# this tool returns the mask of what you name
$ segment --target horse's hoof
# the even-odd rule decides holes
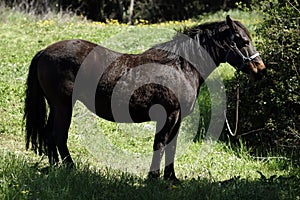
[[[180,182],[180,181],[176,176],[173,176],[169,177],[165,177],[163,178],[167,181],[169,181],[174,185],[181,183]]]
[[[157,180],[160,176],[160,175],[159,171],[152,171],[148,173],[148,179],[151,180]]]
[[[49,174],[51,166],[45,166],[47,167],[43,167],[37,170],[42,174],[46,174],[45,175]]]
[[[171,181],[173,185],[177,185],[181,183],[179,179],[175,177],[176,178],[169,180]]]

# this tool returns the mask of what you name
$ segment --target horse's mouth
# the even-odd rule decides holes
[[[251,73],[250,71],[250,76],[256,81],[260,80],[264,77],[266,73],[266,69],[265,64],[261,61],[257,61],[253,62],[248,65],[250,65]]]

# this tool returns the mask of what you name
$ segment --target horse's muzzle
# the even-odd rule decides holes
[[[266,70],[265,64],[261,60],[259,61],[253,61],[251,64],[252,71],[251,75],[255,81],[260,80],[265,76],[267,71]]]

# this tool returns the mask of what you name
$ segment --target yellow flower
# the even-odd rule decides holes
[[[107,24],[112,25],[118,25],[121,24],[117,21],[119,20],[114,19],[107,19],[106,22]]]
[[[22,189],[21,194],[25,195],[29,193],[29,190],[23,190]]]

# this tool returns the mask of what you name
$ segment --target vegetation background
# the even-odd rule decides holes
[[[263,1],[256,1],[254,5],[258,5],[263,16],[263,21],[256,27],[257,47],[261,51],[261,56],[267,65],[268,72],[266,77],[258,83],[254,83],[245,78],[241,78],[241,84],[243,89],[241,94],[239,138],[243,138],[243,141],[247,141],[248,146],[255,147],[255,150],[263,154],[271,150],[279,153],[288,154],[296,159],[300,162],[299,151],[300,153],[300,55],[300,8],[298,0],[294,1],[275,1],[271,2]],[[229,81],[228,85],[235,85],[234,81]],[[232,114],[234,111],[234,105],[231,105]],[[257,9],[257,6],[252,7],[252,9]],[[234,120],[234,116],[231,116],[231,120]],[[233,95],[235,91],[231,91]]]
[[[197,1],[134,1],[134,12],[130,13],[130,1],[69,1],[58,1],[18,0],[10,1],[2,0],[0,8],[0,119],[0,199],[221,199],[300,199],[299,142],[300,138],[299,61],[299,19],[299,4],[298,0],[284,1],[247,1],[237,4],[227,1]],[[225,128],[221,139],[206,156],[201,156],[206,144],[201,140],[210,120],[210,97],[205,84],[201,89],[199,100],[201,111],[201,125],[194,143],[176,161],[175,167],[182,182],[178,186],[162,180],[150,182],[146,179],[146,173],[134,172],[130,169],[124,170],[113,169],[101,161],[97,156],[93,156],[87,145],[86,134],[100,133],[116,146],[129,152],[141,153],[150,151],[153,141],[151,124],[142,124],[129,127],[105,121],[88,114],[84,107],[80,104],[76,107],[70,131],[69,145],[78,169],[70,172],[62,166],[48,167],[47,159],[38,157],[31,152],[25,152],[23,124],[22,120],[26,77],[31,59],[36,52],[54,42],[65,39],[78,38],[89,40],[120,52],[137,53],[145,50],[153,45],[171,39],[175,29],[211,21],[224,20],[227,13],[247,26],[251,33],[255,44],[268,68],[268,75],[260,82],[254,83],[245,76],[241,77],[242,93],[241,91],[239,134],[237,138],[231,138]],[[228,112],[230,123],[234,121],[235,103],[235,84],[234,71],[229,65],[223,64],[215,73],[220,73],[226,83],[228,102]],[[98,10],[95,2],[102,3],[95,22],[92,17],[88,7]],[[142,139],[130,136],[133,130],[138,130],[139,134],[146,135]],[[119,6],[122,2],[122,18],[114,10]],[[117,39],[122,43],[114,43],[111,37],[125,37]],[[188,130],[182,129],[182,135]],[[128,22],[136,26],[128,26]],[[226,10],[234,7],[239,9]],[[142,37],[147,38],[141,42]]]
[[[44,13],[50,10],[55,11],[71,11],[95,21],[100,21],[104,22],[108,19],[115,19],[123,23],[133,23],[137,20],[141,19],[150,21],[151,22],[157,22],[175,20],[182,20],[191,18],[199,15],[200,13],[216,11],[221,9],[226,10],[236,8],[236,3],[241,2],[250,5],[251,0],[234,1],[224,0],[204,0],[200,1],[194,0],[63,0],[13,0],[15,1],[7,0],[3,0],[10,8],[17,7],[27,12]]]

